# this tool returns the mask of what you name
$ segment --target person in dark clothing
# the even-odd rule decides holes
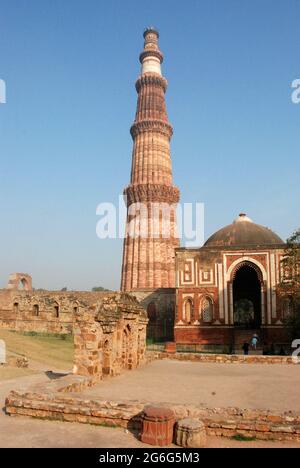
[[[284,349],[282,345],[279,352],[280,357],[281,356],[285,356],[286,354]]]
[[[249,345],[250,347],[249,343],[245,342],[243,345],[242,350],[243,348],[244,354],[244,355],[248,355],[249,353]]]

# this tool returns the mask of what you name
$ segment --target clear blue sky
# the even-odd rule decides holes
[[[291,103],[291,82],[300,76],[300,0],[150,0],[1,0],[0,78],[7,83],[7,105],[0,105],[0,208],[1,218],[0,241],[0,286],[5,286],[9,272],[22,271],[32,274],[35,287],[85,289],[98,285],[119,288],[122,247],[121,240],[100,241],[95,235],[96,207],[102,201],[116,201],[129,180],[132,144],[129,129],[134,117],[136,102],[134,84],[139,72],[138,56],[143,46],[142,32],[147,25],[155,25],[161,32],[160,46],[165,55],[164,74],[170,83],[167,98],[169,115],[175,131],[172,146],[174,178],[182,193],[182,201],[206,203],[205,230],[206,236],[232,221],[240,211],[244,211],[259,224],[268,225],[284,238],[299,226],[300,173],[299,150],[300,106]]]

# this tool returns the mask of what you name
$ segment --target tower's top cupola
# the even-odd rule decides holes
[[[151,26],[149,27],[148,27],[144,30],[144,34],[143,35],[145,39],[148,34],[155,34],[159,39],[159,32],[155,27]]]
[[[140,60],[142,67],[141,74],[150,73],[154,73],[162,75],[161,68],[161,64],[163,61],[163,55],[159,48],[158,42],[159,36],[159,32],[154,27],[150,27],[145,30],[143,35],[145,40],[144,45],[144,49],[140,55]]]

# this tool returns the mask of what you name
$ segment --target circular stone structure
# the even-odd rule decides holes
[[[239,246],[243,247],[252,246],[266,246],[283,245],[284,243],[282,239],[269,228],[256,224],[245,214],[241,213],[233,223],[219,230],[210,237],[204,245],[206,247],[232,247]]]
[[[175,422],[175,417],[174,412],[170,409],[165,407],[157,406],[145,406],[142,417],[142,426],[141,441],[146,444],[160,446],[160,447],[167,446],[171,444],[173,440],[173,433]]]

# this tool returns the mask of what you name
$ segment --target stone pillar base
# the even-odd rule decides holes
[[[163,447],[172,444],[173,440],[173,434],[175,422],[175,416],[173,411],[167,408],[161,407],[147,406],[149,407],[145,407],[142,417],[142,426],[141,441],[146,444],[158,446]]]
[[[196,419],[187,418],[177,422],[175,432],[175,441],[176,445],[187,448],[202,448],[206,446],[207,439],[206,438],[206,432],[204,423]]]

